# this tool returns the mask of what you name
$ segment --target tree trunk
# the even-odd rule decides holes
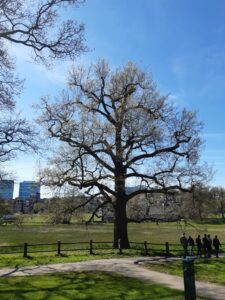
[[[225,218],[224,215],[224,207],[223,202],[222,200],[220,204],[221,208],[221,215],[223,222]]]
[[[198,209],[198,213],[200,221],[203,221],[202,212],[202,211],[199,205]]]
[[[127,228],[127,224],[126,207],[126,201],[125,201],[122,199],[118,199],[114,208],[115,209],[114,226],[114,248],[118,248],[118,241],[120,238],[120,244],[122,248],[129,248],[129,244]]]

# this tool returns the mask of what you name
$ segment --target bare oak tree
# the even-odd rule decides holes
[[[31,53],[35,61],[50,65],[52,60],[69,58],[72,59],[86,50],[83,41],[84,26],[72,20],[64,20],[60,15],[61,8],[68,6],[77,7],[85,1],[79,0],[1,0],[0,3],[0,108],[1,112],[0,117],[0,162],[3,162],[14,156],[17,150],[24,151],[29,148],[35,149],[36,147],[33,142],[34,134],[29,124],[17,115],[13,119],[11,116],[15,109],[15,96],[20,95],[23,85],[23,81],[19,79],[15,72],[15,60],[10,56],[8,48],[14,45],[21,45],[31,50]]]
[[[202,124],[196,120],[195,112],[184,110],[180,111],[172,105],[167,97],[160,94],[150,75],[140,70],[131,61],[122,68],[111,71],[104,59],[86,70],[82,68],[75,68],[70,72],[69,83],[71,90],[63,92],[54,103],[47,98],[43,99],[40,107],[42,111],[39,121],[45,128],[50,138],[54,139],[61,144],[55,155],[50,161],[49,168],[44,170],[43,182],[48,185],[62,186],[66,184],[80,188],[88,197],[85,204],[91,201],[95,201],[95,197],[104,197],[104,199],[94,211],[93,215],[105,205],[111,204],[114,209],[114,247],[117,247],[118,239],[121,239],[122,247],[129,247],[127,225],[126,204],[132,199],[141,194],[165,193],[170,194],[180,191],[189,191],[195,183],[202,179],[201,168],[198,164],[201,141],[199,135]],[[136,187],[130,190],[131,185]]]

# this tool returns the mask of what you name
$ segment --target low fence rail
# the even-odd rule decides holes
[[[167,257],[172,256],[183,256],[183,249],[181,245],[167,242],[165,243],[151,243],[146,241],[142,242],[130,242],[130,249],[123,249],[121,246],[120,239],[118,242],[118,249],[114,249],[113,242],[104,241],[106,242],[100,242],[91,240],[87,242],[66,242],[58,241],[54,243],[29,244],[25,242],[24,244],[8,246],[0,246],[0,254],[21,254],[25,257],[29,257],[31,254],[40,253],[54,253],[57,255],[62,255],[68,252],[69,253],[73,252],[75,255],[77,251],[85,255],[102,254],[106,254],[116,250],[120,254],[132,254],[132,253],[140,255],[163,256]],[[220,252],[224,252],[223,247],[225,251],[225,245],[222,244]]]

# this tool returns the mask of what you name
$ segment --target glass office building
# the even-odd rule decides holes
[[[14,181],[12,180],[0,180],[0,199],[5,200],[9,200],[13,199],[14,185]]]
[[[24,181],[20,183],[19,190],[19,198],[23,200],[27,200],[32,199],[37,201],[40,200],[40,184],[39,182],[31,181]]]

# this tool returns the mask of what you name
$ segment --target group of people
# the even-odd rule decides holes
[[[221,244],[216,234],[212,240],[209,234],[204,234],[204,238],[203,236],[202,240],[200,235],[194,240],[190,235],[187,239],[184,232],[180,239],[180,242],[183,247],[184,253],[183,252],[184,259],[188,254],[188,246],[189,248],[189,255],[192,256],[194,255],[194,250],[195,244],[197,247],[197,257],[202,257],[202,253],[203,254],[205,258],[210,258],[214,247],[216,257],[218,257]]]

